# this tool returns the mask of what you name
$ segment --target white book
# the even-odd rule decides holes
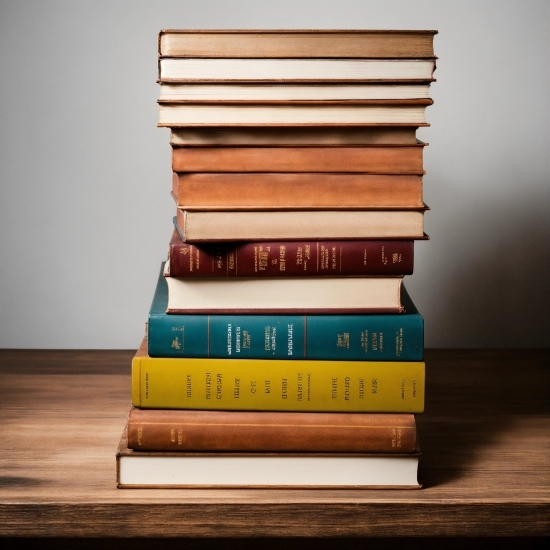
[[[367,85],[345,84],[330,85],[308,84],[205,84],[183,83],[160,83],[160,101],[311,101],[386,100],[429,99],[429,83],[411,84],[373,84]]]
[[[355,454],[225,453],[205,453],[155,452],[133,451],[127,448],[126,430],[122,437],[117,454],[117,484],[119,488],[160,487],[183,488],[229,487],[342,488],[420,488],[417,477],[419,453],[401,454]]]
[[[293,59],[234,59],[160,58],[159,63],[159,80],[163,82],[188,81],[289,81],[297,82],[306,81],[428,81],[432,80],[436,61],[423,59]]]
[[[343,104],[333,105],[325,103],[320,105],[310,104],[244,104],[190,104],[160,103],[159,108],[159,126],[175,127],[182,126],[197,126],[214,125],[218,126],[267,125],[273,126],[298,125],[352,125],[381,124],[394,125],[403,124],[419,126],[426,126],[425,111],[427,104],[397,104],[393,105],[381,104]]]
[[[269,314],[286,313],[315,314],[390,313],[402,312],[401,295],[402,276],[394,277],[310,277],[260,278],[245,277],[233,278],[197,277],[169,277],[170,269],[168,261],[165,267],[165,272],[168,289],[167,313],[190,314],[199,313],[203,314],[264,313]]]

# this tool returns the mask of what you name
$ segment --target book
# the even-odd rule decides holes
[[[274,208],[293,209],[308,209],[341,208],[345,209],[384,208],[402,209],[423,207],[422,190],[422,177],[417,175],[356,174],[344,173],[335,174],[327,173],[240,173],[187,172],[173,173],[172,184],[172,193],[179,207],[188,210],[258,210]]]
[[[125,429],[120,441],[116,455],[118,488],[259,488],[263,487],[282,488],[406,488],[415,489],[420,488],[417,477],[420,452],[387,454],[381,453],[255,453],[159,452],[135,451],[127,447],[127,430]]]
[[[433,40],[437,30],[250,30],[174,30],[168,29],[159,31],[158,48],[159,56],[177,57],[258,58],[291,58],[295,57],[358,58],[370,57],[377,58],[434,58]]]
[[[144,339],[132,361],[132,406],[148,409],[247,410],[338,412],[422,413],[424,406],[425,376],[425,363],[418,361],[341,361],[266,359],[171,358],[150,357],[147,353],[147,338]]]
[[[267,241],[287,240],[291,241],[312,240],[384,239],[415,240],[424,238],[424,210],[301,210],[285,211],[281,210],[265,211],[190,211],[177,208],[176,213],[177,222],[186,242]]]
[[[435,68],[435,59],[348,59],[290,58],[264,58],[260,59],[248,58],[172,58],[160,57],[158,78],[160,82],[324,82],[397,82],[432,81]]]
[[[256,101],[260,102],[273,101],[281,102],[288,101],[344,101],[429,99],[429,83],[397,84],[370,84],[366,85],[348,84],[329,85],[323,84],[227,84],[177,83],[160,83],[159,102],[243,102]]]
[[[189,148],[183,147],[172,148],[172,171],[177,172],[206,172],[210,173],[231,172],[280,172],[287,173],[306,172],[323,173],[327,172],[377,174],[394,174],[423,175],[423,145],[402,147],[397,146],[383,147],[334,147],[330,148],[314,147],[196,147]]]
[[[170,277],[169,261],[165,267],[165,274],[168,287],[168,313],[189,314],[201,313],[206,314],[339,314],[382,313],[398,313],[404,310],[401,301],[400,290],[403,276],[381,277],[286,277],[268,278],[246,277],[225,278],[203,277]]]
[[[432,100],[417,100],[416,104],[407,103],[377,104],[339,104],[325,103],[259,104],[250,103],[246,104],[178,103],[159,103],[159,127],[203,126],[301,126],[333,125],[338,126],[391,125],[428,126],[425,116],[425,107],[431,104]]]
[[[272,147],[299,146],[326,146],[375,145],[413,145],[417,143],[416,134],[416,126],[365,126],[359,127],[353,126],[341,127],[333,126],[299,127],[278,127],[274,126],[260,127],[199,127],[171,128],[170,143],[173,147],[180,146],[263,146],[267,145]]]
[[[288,452],[370,452],[397,453],[414,452],[416,447],[416,425],[414,415],[410,414],[276,412],[188,410],[156,410],[131,408],[128,418],[128,448],[140,451]]]
[[[171,276],[180,277],[235,277],[340,276],[405,275],[413,273],[414,240],[306,241],[206,243],[193,244],[185,242],[174,217],[175,227],[169,243],[168,252]]]
[[[424,322],[402,285],[401,299],[405,312],[400,315],[291,315],[287,314],[269,315],[200,315],[170,314],[166,312],[168,304],[168,287],[161,268],[154,296],[148,316],[147,330],[148,336],[148,356],[153,357],[183,357],[265,359],[373,360],[421,361],[423,357]]]

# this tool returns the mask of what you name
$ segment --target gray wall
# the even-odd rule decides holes
[[[425,220],[431,240],[417,244],[415,274],[406,283],[426,321],[426,345],[430,347],[536,347],[549,345],[549,239],[550,235],[549,104],[550,3],[546,1],[298,1],[68,1],[0,1],[0,348],[135,348],[140,341],[160,262],[165,258],[174,208],[170,196],[170,152],[167,129],[157,129],[156,40],[160,28],[414,28],[439,29],[434,45],[439,59],[432,95],[436,103],[426,111],[432,126],[418,132],[430,145],[425,152],[425,201],[432,207]]]

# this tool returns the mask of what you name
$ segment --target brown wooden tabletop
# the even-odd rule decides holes
[[[227,490],[155,490],[118,490],[115,485],[115,453],[130,405],[130,364],[133,351],[82,351],[0,350],[0,536],[99,537],[268,537],[507,536],[546,536],[550,534],[550,353],[545,350],[427,350],[427,412],[417,417],[422,454],[419,478],[425,487],[421,490]]]

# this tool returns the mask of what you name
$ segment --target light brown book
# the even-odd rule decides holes
[[[160,410],[131,408],[128,418],[128,447],[140,451],[212,451],[319,452],[382,452],[393,453],[414,452],[416,445],[416,422],[413,414],[339,413],[251,411],[183,410]]]
[[[433,39],[437,31],[433,30],[267,30],[160,30],[158,43],[160,56],[177,57],[223,57],[260,58],[264,57],[281,58],[321,57],[326,58],[362,58],[366,57],[383,58],[429,58],[434,56]]]
[[[365,103],[308,102],[266,103],[234,103],[230,104],[210,103],[159,103],[159,127],[208,126],[327,126],[333,125],[338,126],[393,125],[426,126],[425,109],[433,100],[424,100],[411,100],[407,102]]]
[[[303,240],[392,239],[424,239],[424,210],[302,210],[284,211],[280,210],[266,211],[190,211],[177,208],[176,216],[178,227],[182,230],[186,242],[263,241],[288,240],[292,241]]]
[[[313,128],[309,127],[277,127],[198,127],[172,128],[170,136],[170,145],[175,146],[269,146],[274,147],[297,146],[343,146],[362,145],[366,146],[387,145],[417,145],[416,132],[416,126],[373,126],[353,127],[317,126]]]
[[[173,173],[172,184],[172,193],[179,207],[188,210],[253,210],[274,208],[295,209],[311,209],[334,208],[354,209],[369,208],[419,208],[423,207],[422,192],[422,177],[417,175],[344,174],[310,173]]]
[[[316,172],[321,173],[328,172],[380,174],[411,174],[420,175],[424,174],[422,163],[423,159],[423,146],[390,147],[380,146],[378,147],[340,147],[334,148],[300,147],[275,148],[263,147],[214,147],[172,148],[172,171],[177,172]]]

